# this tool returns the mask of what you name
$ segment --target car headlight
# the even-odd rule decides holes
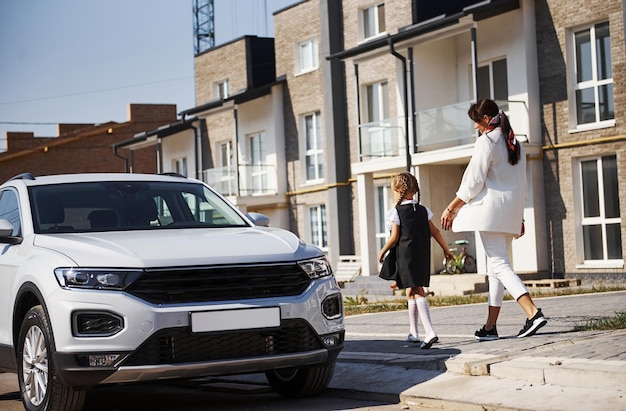
[[[56,268],[55,273],[56,277],[61,287],[66,288],[100,289],[115,290],[123,290],[140,277],[142,270],[104,269],[80,268]]]
[[[328,262],[325,257],[317,258],[298,262],[298,264],[303,271],[312,279],[315,279],[331,275],[332,271]]]

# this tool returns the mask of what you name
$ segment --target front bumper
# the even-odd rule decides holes
[[[104,384],[145,381],[260,372],[280,368],[303,367],[334,361],[343,347],[344,339],[343,311],[341,305],[341,295],[333,278],[311,282],[311,286],[299,296],[180,306],[155,306],[121,293],[109,293],[108,304],[94,302],[95,293],[73,293],[74,300],[52,308],[55,318],[61,315],[68,319],[76,311],[101,311],[116,314],[124,318],[124,328],[117,334],[105,337],[75,337],[69,329],[54,332],[57,350],[54,355],[59,373],[69,385],[86,387]],[[280,307],[280,324],[275,327],[192,333],[191,328],[191,312],[232,310],[262,307]],[[333,318],[322,315],[322,311],[337,303],[328,304],[330,299],[338,300],[340,316]],[[116,357],[109,363],[99,363],[92,358]],[[91,294],[91,298],[75,298],[83,294]]]

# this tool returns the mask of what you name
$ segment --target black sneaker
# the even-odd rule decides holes
[[[547,323],[547,319],[543,315],[540,308],[539,308],[537,313],[530,319],[527,319],[524,327],[519,332],[517,337],[521,338],[534,335],[537,331]]]
[[[479,341],[487,341],[496,340],[500,337],[498,335],[496,326],[494,325],[490,330],[486,330],[484,325],[480,330],[479,330],[475,332],[475,338]]]

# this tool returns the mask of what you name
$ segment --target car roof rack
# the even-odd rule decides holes
[[[186,179],[187,177],[179,173],[173,172],[162,172],[164,173],[159,173],[160,175],[176,177],[184,178]]]
[[[30,173],[22,173],[20,174],[15,176],[11,178],[6,181],[7,182],[14,180],[22,179],[27,180],[35,180],[35,177]]]

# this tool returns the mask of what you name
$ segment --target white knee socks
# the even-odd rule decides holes
[[[410,326],[410,334],[417,338],[418,338],[418,308],[415,299],[408,299],[408,310]]]
[[[415,303],[418,313],[426,334],[425,341],[428,341],[436,336],[432,326],[429,309],[426,298],[420,296],[415,299]]]

